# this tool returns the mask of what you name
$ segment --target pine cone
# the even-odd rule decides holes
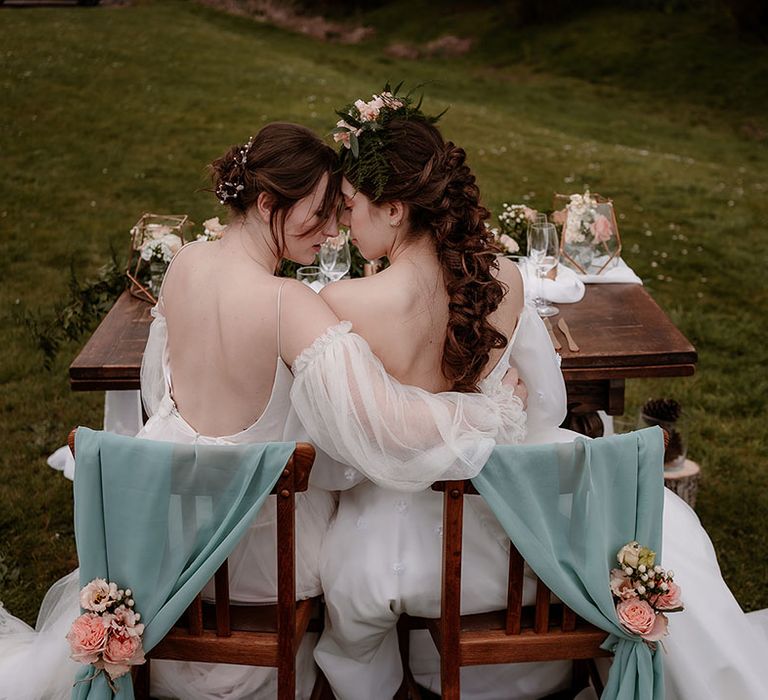
[[[664,460],[665,464],[672,464],[684,454],[684,445],[681,434],[676,430],[669,430],[669,442],[665,450]]]
[[[642,409],[642,413],[648,418],[666,422],[676,422],[681,416],[682,408],[679,402],[673,399],[651,399],[646,402]]]

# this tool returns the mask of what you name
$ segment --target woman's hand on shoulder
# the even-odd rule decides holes
[[[520,378],[519,373],[516,367],[510,366],[502,380],[502,385],[508,388],[516,396],[522,401],[524,409],[527,408],[528,392],[525,382]]]
[[[280,318],[280,355],[287,365],[291,366],[298,355],[309,346],[330,327],[339,323],[339,318],[321,296],[306,285],[293,279],[286,279],[283,285]]]

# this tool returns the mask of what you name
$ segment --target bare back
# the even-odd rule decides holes
[[[388,372],[400,381],[434,392],[450,390],[451,386],[442,373],[442,354],[448,319],[448,298],[439,264],[435,256],[424,256],[419,265],[406,261],[394,265],[373,277],[342,281],[325,287],[321,294],[339,318],[350,320],[355,330],[367,340],[373,351],[383,362]],[[498,309],[491,317],[492,325],[510,339],[523,305],[523,282],[515,264],[501,257],[498,277],[509,289]],[[503,349],[492,350],[485,373],[491,370],[503,353]]]
[[[163,290],[163,301],[168,330],[168,354],[172,377],[173,398],[184,419],[199,432],[208,435],[226,435],[246,429],[258,419],[266,407],[271,394],[278,360],[277,321],[277,301],[281,280],[273,276],[252,260],[222,240],[186,246],[171,265]]]

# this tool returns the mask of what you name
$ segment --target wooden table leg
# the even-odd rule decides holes
[[[570,429],[590,437],[601,437],[604,433],[604,427],[601,419],[597,411],[602,410],[611,415],[622,415],[624,410],[624,400],[625,380],[619,379],[567,382],[568,402],[568,412],[562,427]]]

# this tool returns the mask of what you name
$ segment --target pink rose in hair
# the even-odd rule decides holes
[[[377,118],[380,111],[379,101],[373,100],[367,103],[359,99],[353,103],[358,110],[362,121],[373,121]]]
[[[610,588],[613,595],[622,599],[626,600],[637,596],[637,592],[628,576],[621,569],[611,569]]]
[[[613,236],[613,232],[611,224],[607,217],[603,215],[598,215],[591,226],[592,235],[595,243],[600,243],[608,241]]]
[[[122,676],[130,670],[130,666],[141,664],[145,662],[141,641],[138,636],[132,636],[123,629],[123,632],[111,631],[103,653],[104,669],[113,679]]]
[[[627,630],[633,633],[644,637],[652,632],[656,623],[655,619],[657,616],[648,602],[635,598],[631,598],[620,602],[616,606],[617,615],[620,622]]]
[[[669,582],[668,584],[669,588],[667,592],[659,596],[655,601],[655,606],[657,610],[668,611],[674,611],[681,610],[683,606],[680,587],[675,582]]]
[[[91,613],[85,613],[75,620],[66,636],[71,648],[71,658],[81,663],[88,664],[96,662],[100,653],[104,650],[107,640],[107,630],[101,616]]]

